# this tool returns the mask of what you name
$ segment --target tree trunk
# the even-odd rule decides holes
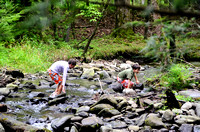
[[[170,55],[172,58],[177,57],[175,55],[176,49],[175,36],[176,35],[172,34],[170,40],[170,45],[169,49],[170,51]]]
[[[155,32],[159,38],[161,35],[161,30],[162,26],[161,25],[157,25],[155,28]],[[158,0],[152,0],[152,5],[155,9],[159,9],[159,7],[157,1]],[[156,19],[160,19],[161,17],[161,15],[156,13],[153,13],[153,18],[155,22]]]
[[[69,42],[70,31],[71,29],[71,23],[67,29],[65,38],[65,42]]]
[[[148,35],[148,28],[149,27],[145,26],[144,37],[144,39],[147,39]],[[149,20],[149,15],[145,16],[145,22],[147,23]],[[149,6],[151,2],[151,0],[148,0],[148,4],[147,2],[148,6]]]

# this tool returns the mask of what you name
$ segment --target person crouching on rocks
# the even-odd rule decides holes
[[[134,75],[134,77],[136,82],[135,83],[138,84],[139,84],[138,78],[137,78],[136,74],[139,73],[140,69],[140,65],[138,64],[134,64],[131,66],[132,68],[124,70],[119,73],[117,77],[117,81],[125,88],[133,88],[134,84],[134,82],[131,81]]]
[[[66,93],[65,90],[65,86],[67,74],[68,70],[75,67],[76,63],[76,61],[72,59],[71,58],[68,62],[66,61],[58,61],[52,64],[50,68],[48,70],[50,76],[53,81],[57,84],[59,85],[57,87],[56,90],[49,96],[53,98],[54,97],[58,95],[62,92]],[[63,77],[60,75],[61,73],[63,76]]]

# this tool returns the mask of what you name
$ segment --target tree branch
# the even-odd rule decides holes
[[[153,11],[152,12],[158,13],[162,15],[178,16],[193,17],[199,17],[200,15],[200,13],[198,12],[190,12],[181,10],[177,11],[173,10],[166,10],[156,9],[153,7],[149,8]],[[98,2],[90,1],[91,4],[97,4],[102,5],[106,6],[104,5],[110,6],[123,7],[134,10],[143,11],[147,9],[147,7],[139,6],[129,5],[131,4],[125,3],[116,4],[110,3],[106,3]],[[87,0],[83,0],[81,1],[85,1]]]

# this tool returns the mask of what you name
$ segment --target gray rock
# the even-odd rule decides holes
[[[5,130],[1,123],[0,124],[0,132],[5,132]]]
[[[114,109],[114,107],[108,104],[98,104],[96,105],[91,108],[90,107],[90,112],[98,114],[100,111],[106,108],[110,109]]]
[[[112,132],[113,131],[112,127],[108,126],[101,126],[100,128],[100,132]]]
[[[200,132],[200,125],[195,125],[193,131],[194,132]]]
[[[103,121],[99,118],[95,116],[91,116],[93,117],[89,117],[82,120],[81,123],[82,124],[81,131],[93,131],[99,128],[104,124]]]
[[[187,115],[177,115],[174,119],[176,123],[181,124],[194,123],[196,123],[200,121],[200,117]]]
[[[93,78],[95,74],[94,69],[95,68],[91,68],[89,69],[84,69],[84,71],[82,75],[81,76],[82,79],[89,79]]]
[[[172,121],[175,115],[171,110],[167,110],[163,113],[162,117],[162,121]]]
[[[125,88],[123,91],[124,94],[127,95],[136,95],[136,91],[131,88]]]
[[[198,90],[191,89],[189,90],[179,91],[180,96],[181,95],[185,95],[183,96],[195,98],[197,99],[200,98],[200,91]]]
[[[137,126],[142,126],[145,122],[147,115],[148,114],[145,114],[141,115],[137,120],[136,118],[136,122],[135,122]]]
[[[8,96],[11,92],[10,89],[6,88],[0,88],[0,95]]]
[[[127,124],[126,123],[122,121],[117,120],[115,121],[111,121],[110,124],[111,124],[113,129],[122,129],[127,127]]]
[[[56,119],[52,121],[51,126],[54,131],[63,131],[64,127],[66,127],[70,125],[71,118],[75,116],[72,115],[67,115],[61,118]]]
[[[179,129],[180,132],[192,132],[193,128],[193,125],[191,124],[182,124],[180,128]]]
[[[149,115],[145,121],[145,124],[153,128],[159,128],[166,127],[164,123],[162,122],[161,118],[156,117],[158,116],[153,115]]]
[[[111,88],[116,92],[120,92],[120,94],[123,90],[123,88],[121,84],[117,82],[115,82],[111,84],[107,87]]]
[[[114,109],[113,109],[106,108],[102,110],[97,114],[100,116],[107,117],[111,117],[117,115],[121,114],[120,113],[118,110]]]
[[[70,132],[78,132],[77,128],[74,126],[72,126],[70,130]]]
[[[193,103],[187,102],[185,103],[181,106],[181,110],[190,110],[188,109],[192,108],[193,105],[191,104]]]
[[[87,112],[91,109],[90,108],[89,106],[82,106],[77,109],[77,113],[80,112]]]

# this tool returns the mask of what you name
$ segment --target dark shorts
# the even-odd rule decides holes
[[[56,73],[49,69],[48,71],[51,78],[56,84],[60,84],[63,80],[61,76],[57,73]]]

